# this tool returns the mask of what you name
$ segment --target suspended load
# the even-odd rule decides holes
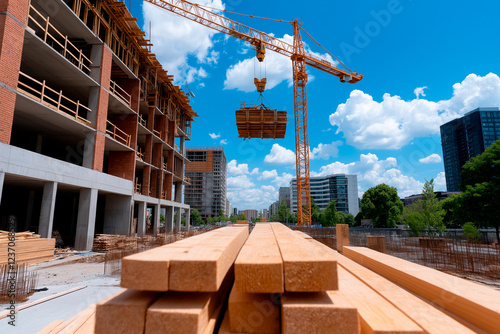
[[[242,102],[240,109],[236,111],[236,122],[239,135],[240,138],[263,138],[281,139],[285,137],[287,121],[288,119],[286,111],[279,111],[268,108],[264,104],[256,105],[252,102]]]

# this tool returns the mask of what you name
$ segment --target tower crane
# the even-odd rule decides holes
[[[305,33],[320,46],[301,26],[298,19],[291,21],[273,20],[292,23],[293,29],[293,45],[270,35],[247,26],[213,12],[199,5],[183,0],[144,0],[147,2],[215,30],[248,42],[255,47],[259,62],[264,59],[266,49],[279,53],[288,57],[292,60],[294,105],[296,166],[297,209],[298,225],[311,224],[310,171],[309,162],[308,118],[306,85],[308,80],[306,65],[339,77],[341,82],[355,83],[362,79],[362,75],[349,69],[337,59],[343,68],[338,67],[327,60],[305,52],[305,50],[301,35],[301,30]],[[262,83],[255,82],[258,90],[263,90]],[[325,49],[332,57],[336,58]],[[252,17],[256,16],[246,15]]]

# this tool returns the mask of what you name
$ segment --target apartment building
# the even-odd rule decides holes
[[[190,162],[186,167],[185,175],[189,179],[189,183],[186,187],[185,192],[185,203],[198,210],[203,220],[204,218],[219,216],[219,210],[222,209],[225,216],[229,216],[227,196],[227,172],[226,174],[227,162],[223,147],[189,147],[186,151],[187,157]]]
[[[81,250],[91,249],[95,234],[101,233],[144,236],[147,232],[147,211],[152,213],[152,233],[159,233],[160,210],[166,210],[166,231],[180,229],[182,209],[189,219],[189,205],[183,204],[184,166],[188,161],[185,154],[185,141],[190,139],[191,122],[197,115],[190,106],[189,99],[162,67],[150,49],[150,44],[123,2],[115,0],[1,0],[0,5],[0,131],[0,229],[6,229],[7,221],[16,221],[16,231],[32,230],[49,239],[57,229],[66,244]],[[174,226],[174,211],[179,212]]]

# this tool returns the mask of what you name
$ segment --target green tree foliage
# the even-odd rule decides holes
[[[354,226],[355,222],[355,219],[353,215],[349,213],[350,214],[347,214],[343,212],[338,211],[336,214],[336,219],[337,217],[338,224],[347,224],[350,226]]]
[[[231,215],[230,220],[233,224],[237,222],[238,218],[238,216],[236,215]]]
[[[247,220],[247,218],[245,214],[241,213],[240,215],[240,219],[238,220]]]
[[[193,225],[199,225],[203,223],[203,221],[201,217],[200,213],[197,209],[193,209],[191,212],[191,221]]]
[[[446,228],[460,228],[465,222],[463,218],[458,214],[458,210],[456,209],[458,201],[456,197],[461,195],[457,194],[447,198],[439,202],[441,206],[445,213],[443,219],[444,225],[445,223]]]
[[[468,239],[474,242],[477,242],[479,238],[480,235],[476,226],[471,222],[467,222],[462,226],[465,235]]]
[[[310,223],[319,223],[321,222],[322,214],[321,210],[312,197],[311,198],[311,218],[312,222]]]
[[[497,240],[500,244],[500,235],[499,231],[500,225],[500,190],[500,140],[497,140],[480,155],[473,158],[462,167],[462,177],[463,183],[462,188],[463,192],[458,200],[458,208],[459,214],[468,220],[474,222],[479,226],[493,226],[496,230]]]
[[[395,227],[397,223],[402,220],[403,205],[397,193],[397,189],[384,184],[380,184],[371,188],[370,188],[365,192],[361,201],[361,207],[362,217],[368,219],[372,219],[374,227]]]
[[[286,223],[288,219],[289,224],[291,221],[291,215],[290,211],[287,207],[286,201],[282,198],[280,201],[280,203],[277,214],[278,221],[282,223]]]
[[[414,236],[419,236],[425,234],[432,236],[439,235],[445,230],[445,226],[443,222],[443,217],[445,216],[445,212],[437,200],[434,191],[434,181],[432,178],[430,181],[426,181],[422,190],[422,194],[423,198],[417,201],[404,209],[404,216],[405,222]]]
[[[334,226],[339,223],[339,218],[337,214],[336,200],[332,200],[327,206],[324,211],[323,216],[324,217],[323,222],[323,226]]]

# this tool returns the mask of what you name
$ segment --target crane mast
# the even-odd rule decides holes
[[[345,69],[339,68],[327,60],[306,53],[301,36],[301,28],[298,20],[291,21],[294,31],[293,45],[267,34],[215,13],[200,6],[184,0],[144,0],[144,1],[169,11],[215,30],[246,41],[256,47],[257,55],[264,57],[265,48],[289,57],[292,61],[293,76],[294,109],[295,129],[296,163],[297,212],[298,225],[311,224],[310,170],[309,161],[308,117],[307,102],[307,65],[339,77],[341,82],[355,83],[362,79],[362,75],[350,70],[344,65]]]

